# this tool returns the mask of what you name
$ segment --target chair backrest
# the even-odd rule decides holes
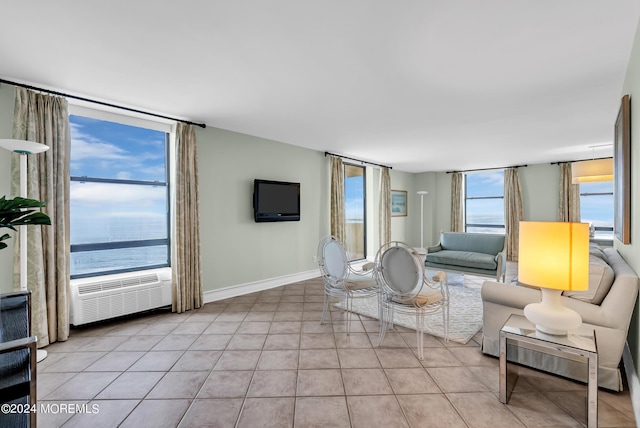
[[[329,236],[322,239],[318,247],[318,253],[317,258],[319,266],[323,276],[328,276],[335,280],[341,280],[347,278],[348,274],[348,261],[346,252],[342,244],[333,236]]]
[[[2,332],[0,336],[0,341],[5,342],[31,336],[30,313],[30,302],[31,292],[17,292],[5,294],[0,296],[0,325]]]
[[[412,248],[405,244],[400,242],[390,242],[381,247],[376,258],[376,271],[381,285],[386,293],[409,298],[419,294],[424,283],[424,267],[418,255]]]

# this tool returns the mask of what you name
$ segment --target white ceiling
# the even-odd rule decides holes
[[[35,0],[4,3],[0,20],[0,77],[199,122],[217,127],[393,166],[400,170],[414,172],[484,168],[604,156],[611,153],[610,146],[593,150],[589,147],[611,142],[627,63],[640,14],[640,2],[636,0],[242,0],[114,0],[99,2],[68,0]]]

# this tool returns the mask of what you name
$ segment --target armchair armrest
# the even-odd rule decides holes
[[[363,272],[367,272],[372,270],[374,268],[375,264],[376,263],[370,262],[363,264],[362,268],[361,268]]]
[[[373,262],[367,262],[359,266],[359,261],[355,266],[351,263],[348,264],[349,275],[353,274],[361,276],[371,276],[372,272],[375,265]]]
[[[497,263],[497,276],[498,278],[502,278],[502,281],[505,281],[507,262],[507,254],[506,249],[503,249],[502,251],[497,254],[495,259]]]
[[[20,290],[22,291],[17,291],[6,293],[4,293],[0,296],[3,298],[9,298],[21,296],[26,296],[32,293],[31,292],[30,290]]]
[[[523,309],[527,304],[541,301],[541,292],[536,289],[505,284],[492,281],[484,281],[481,291],[482,300],[501,305],[518,309]]]
[[[438,252],[442,250],[442,246],[440,244],[436,244],[438,245],[432,246],[427,247],[427,253],[431,253]]]
[[[34,353],[36,352],[37,337],[35,336],[28,337],[17,339],[6,342],[0,342],[0,354],[13,351],[24,348],[31,348]]]

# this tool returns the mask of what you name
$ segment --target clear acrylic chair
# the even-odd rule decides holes
[[[444,339],[448,343],[449,311],[449,293],[445,272],[437,272],[431,279],[427,278],[426,270],[422,259],[415,249],[402,242],[394,241],[384,244],[376,254],[374,271],[380,288],[379,299],[380,312],[382,316],[378,341],[378,347],[382,344],[387,328],[393,328],[394,320],[394,313],[404,313],[416,316],[416,336],[418,359],[423,360],[423,338],[426,316],[441,312],[443,317]]]
[[[324,286],[324,307],[320,324],[324,323],[329,312],[329,306],[331,298],[337,298],[343,305],[347,321],[347,334],[350,333],[352,313],[352,303],[354,298],[369,297],[376,296],[378,292],[378,286],[373,274],[373,262],[366,263],[359,268],[354,268],[350,262],[348,255],[342,243],[333,236],[326,236],[320,242],[317,249],[317,262],[322,275]]]

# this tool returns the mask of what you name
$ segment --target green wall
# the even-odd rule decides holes
[[[614,240],[614,246],[636,273],[640,273],[640,186],[638,186],[640,174],[640,66],[640,25],[636,33],[621,95],[631,94],[631,122],[632,126],[631,141],[631,245],[623,245],[619,240]],[[640,318],[638,310],[637,302],[628,337],[628,342],[634,362],[636,373],[640,373]],[[611,112],[612,132],[617,112]]]
[[[213,128],[197,129],[200,196],[201,246],[204,291],[288,275],[317,269],[313,259],[319,239],[329,233],[328,189],[329,185],[328,162],[323,153],[256,137]],[[253,182],[256,178],[263,179],[301,182],[301,221],[295,222],[255,223],[253,219],[252,197]]]

